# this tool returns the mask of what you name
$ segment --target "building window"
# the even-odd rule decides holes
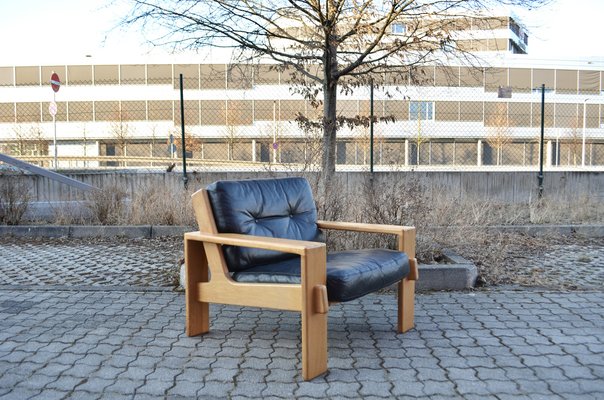
[[[406,32],[406,25],[405,25],[401,23],[394,23],[391,25],[392,33],[395,34],[405,34]]]
[[[434,103],[430,101],[411,101],[409,107],[409,114],[410,120],[433,120],[434,116],[433,112],[434,108]]]

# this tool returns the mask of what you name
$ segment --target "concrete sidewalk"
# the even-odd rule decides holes
[[[296,313],[226,306],[212,306],[211,332],[205,336],[190,338],[184,334],[184,297],[182,293],[164,291],[66,290],[17,289],[4,286],[0,291],[0,398],[15,399],[81,399],[236,398],[319,398],[550,399],[604,399],[604,292],[516,292],[444,293],[418,295],[416,305],[416,329],[402,335],[395,334],[396,301],[392,295],[372,295],[359,300],[331,307],[329,315],[329,373],[310,382],[302,381],[300,375],[300,319]]]

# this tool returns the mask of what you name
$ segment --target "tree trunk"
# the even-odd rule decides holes
[[[323,139],[322,171],[322,175],[325,181],[330,181],[335,174],[336,154],[336,131],[337,133],[336,118],[337,88],[337,84],[327,84],[327,81],[324,85],[324,92]]]
[[[336,144],[337,126],[336,122],[338,78],[337,77],[338,66],[337,61],[337,49],[328,35],[325,52],[323,59],[323,70],[324,74],[323,87],[323,147],[321,171],[321,177],[319,185],[319,195],[325,200],[327,197],[327,190],[335,174],[336,158]]]

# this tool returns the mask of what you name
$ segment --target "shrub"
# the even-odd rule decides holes
[[[31,201],[31,196],[27,182],[19,178],[22,178],[15,174],[8,174],[2,173],[0,176],[0,223],[10,225],[17,225],[21,223]]]
[[[86,206],[90,211],[91,217],[95,223],[106,225],[118,225],[127,222],[127,210],[126,203],[128,198],[127,193],[123,188],[117,185],[109,185],[109,186],[89,192],[86,196]]]

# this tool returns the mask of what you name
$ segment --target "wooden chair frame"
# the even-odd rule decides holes
[[[209,332],[209,303],[260,307],[301,312],[302,346],[302,375],[305,380],[309,380],[327,371],[327,314],[329,306],[326,285],[326,247],[323,243],[236,234],[224,234],[218,233],[207,191],[203,189],[193,194],[193,205],[200,231],[186,233],[184,237],[186,274],[186,332],[189,337]],[[221,249],[222,245],[239,246],[278,251],[300,255],[301,261],[301,284],[247,283],[236,282],[231,277]],[[415,281],[418,277],[417,264],[415,258],[415,228],[390,225],[318,221],[318,227],[322,229],[344,230],[362,232],[394,234],[398,239],[398,249],[406,253],[410,261],[411,273],[398,283],[398,333],[404,332],[414,327],[414,303]]]

